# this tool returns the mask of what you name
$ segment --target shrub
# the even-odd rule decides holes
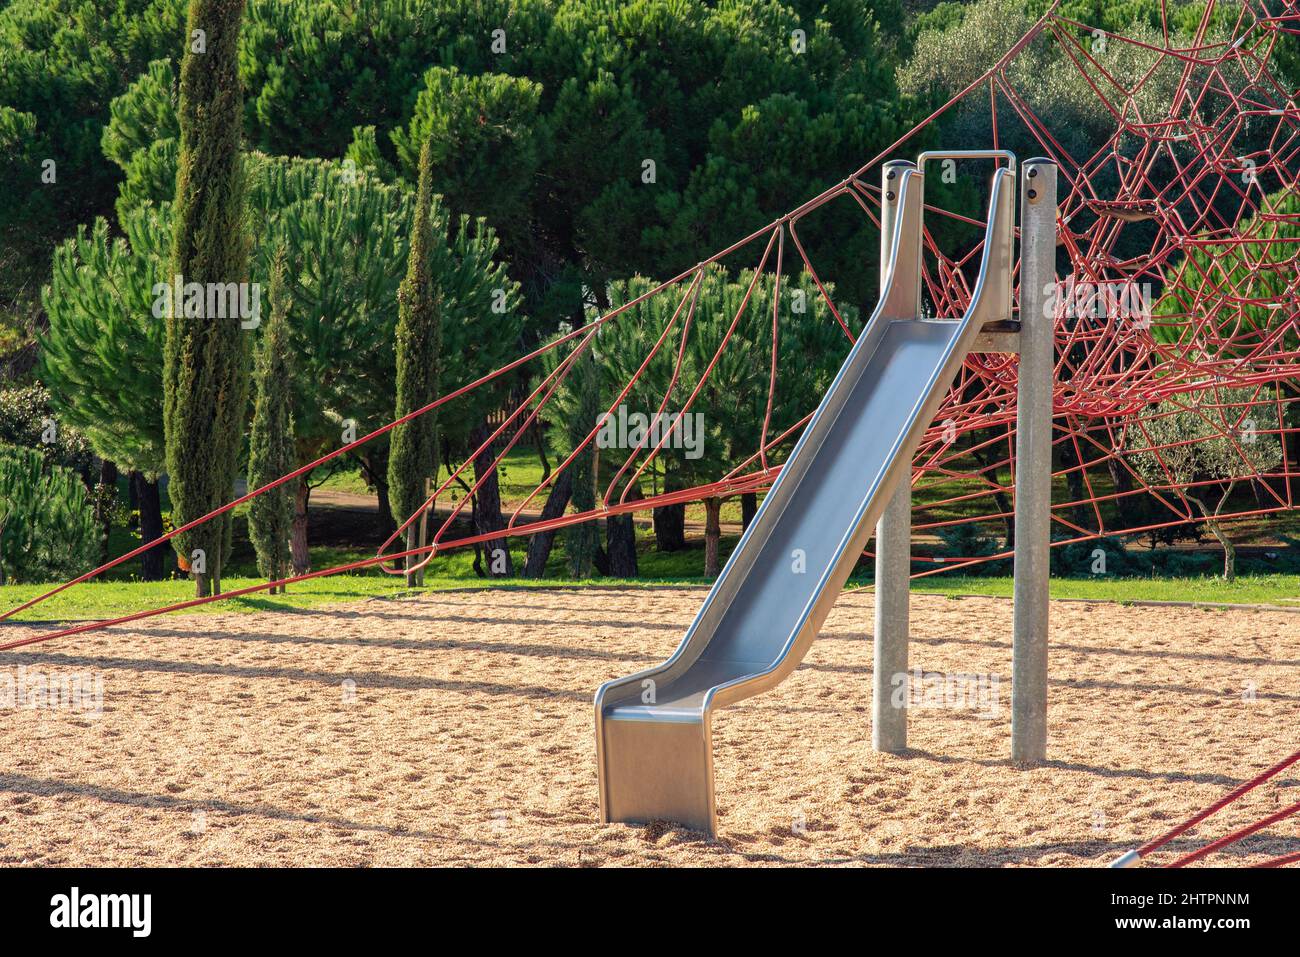
[[[965,523],[938,529],[938,534],[944,543],[942,554],[947,557],[958,559],[973,559],[997,554],[1003,547],[999,538],[985,534],[976,523]],[[1009,574],[1013,566],[1009,559],[997,559],[961,568],[959,574],[974,576],[997,576]]]
[[[1171,578],[1185,578],[1200,577],[1212,574],[1217,570],[1218,563],[1215,556],[1196,552],[1183,552],[1175,550],[1162,550],[1152,555],[1152,567],[1154,575]]]
[[[53,412],[47,390],[38,384],[4,389],[0,389],[0,445],[19,446],[38,450],[48,464],[66,467],[78,473],[86,484],[91,484],[97,476],[94,453],[85,437],[80,431],[63,421]],[[46,437],[54,439],[47,442]]]
[[[83,485],[73,470],[57,466],[45,467],[41,454],[33,450],[0,445],[0,583],[43,581],[70,577],[92,566],[99,552],[101,531],[96,522]]]
[[[1129,554],[1120,540],[1112,537],[1103,537],[1053,548],[1051,554],[1051,573],[1053,577],[1074,578],[1105,577],[1132,577],[1143,573],[1140,560]],[[1104,572],[1094,570],[1098,549],[1104,553]]]

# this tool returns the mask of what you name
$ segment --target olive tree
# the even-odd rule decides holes
[[[1234,491],[1242,483],[1276,470],[1284,459],[1277,429],[1262,419],[1278,408],[1272,388],[1221,387],[1161,401],[1124,433],[1129,460],[1149,485],[1169,487],[1193,504],[1224,551],[1223,578],[1231,582],[1235,577],[1236,549],[1220,518],[1226,511]]]

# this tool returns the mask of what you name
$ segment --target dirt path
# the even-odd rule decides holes
[[[299,613],[176,617],[7,654],[0,675],[59,680],[77,672],[102,681],[102,716],[42,708],[5,712],[5,766],[0,771],[0,863],[53,865],[778,864],[947,865],[1097,865],[1160,831],[1299,745],[1300,640],[1293,615],[1063,603],[1054,605],[1050,766],[1026,771],[1008,765],[1010,602],[915,596],[913,663],[928,671],[1003,675],[997,698],[971,707],[921,707],[910,714],[912,751],[896,757],[870,751],[871,601],[863,591],[844,595],[804,665],[781,687],[718,716],[715,739],[721,834],[717,841],[668,827],[597,825],[591,699],[598,683],[659,660],[674,647],[702,598],[700,590],[572,590],[437,594]],[[1300,798],[1300,775],[1290,774],[1202,829],[1211,837]],[[1242,862],[1300,849],[1300,822],[1293,819],[1225,859]]]

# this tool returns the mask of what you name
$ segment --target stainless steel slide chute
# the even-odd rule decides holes
[[[673,656],[656,667],[602,685],[594,697],[601,819],[631,823],[662,819],[716,833],[711,734],[711,713],[776,686],[798,666],[855,566],[897,481],[909,481],[912,456],[983,326],[1011,318],[1015,184],[1014,157],[994,172],[982,260],[968,310],[959,318],[923,318],[920,298],[924,177],[920,168],[899,169],[893,237],[880,301]]]

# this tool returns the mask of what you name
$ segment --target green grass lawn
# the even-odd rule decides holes
[[[11,619],[15,621],[61,621],[117,617],[194,598],[194,584],[187,578],[176,577],[160,582],[138,581],[139,562],[133,560],[107,572],[103,579],[77,585]],[[369,568],[349,573],[313,579],[289,586],[289,594],[272,596],[263,592],[224,600],[190,609],[189,613],[241,612],[309,608],[325,604],[409,593],[403,578]],[[608,584],[616,580],[602,578],[575,580],[566,577],[566,560],[561,533],[547,563],[547,578],[539,580],[511,579],[505,584],[489,582],[474,570],[474,549],[460,549],[435,557],[426,570],[425,590],[467,587],[539,587]],[[642,537],[641,578],[619,582],[632,587],[704,583],[702,548],[695,547],[671,554],[655,553],[648,532]],[[237,522],[235,559],[222,584],[227,593],[265,582],[257,576],[250,549],[240,546]],[[374,549],[312,546],[312,569],[335,567],[374,557]],[[14,607],[53,588],[52,584],[0,585],[0,612]],[[512,539],[510,549],[516,570],[522,569],[526,556],[526,540]],[[114,555],[139,542],[123,531]],[[722,554],[726,557],[736,542],[734,538],[723,543]]]
[[[334,470],[325,475],[317,475],[314,470],[311,477],[312,485],[317,489],[363,495],[374,495],[373,490],[369,488],[359,466],[350,463]]]
[[[1094,578],[1052,579],[1052,598],[1116,602],[1163,601],[1288,605],[1300,606],[1300,576],[1296,575],[1245,576],[1230,584],[1213,578],[1145,579]],[[563,577],[563,554],[552,556],[551,576],[541,580],[516,579],[492,584],[474,574],[472,551],[456,552],[435,560],[426,578],[425,591],[470,587],[526,588],[610,586],[649,587],[708,584],[698,573],[698,553],[693,549],[670,556],[643,555],[641,578],[633,580],[601,578],[578,580]],[[16,621],[63,621],[115,617],[193,598],[193,584],[183,578],[161,582],[113,581],[83,583],[15,617]],[[319,578],[291,586],[287,595],[271,596],[261,593],[216,602],[191,610],[196,614],[307,609],[327,604],[410,594],[402,578],[371,571]],[[914,581],[911,589],[918,594],[1012,596],[1012,580],[1008,577],[953,577],[928,577]],[[0,587],[0,609],[9,609],[47,590],[49,585],[12,585]],[[228,592],[256,584],[262,580],[242,575],[225,581]],[[848,583],[850,588],[871,587],[870,579],[856,578]],[[346,556],[319,554],[320,566]],[[515,553],[516,562],[522,564],[522,552]]]
[[[426,574],[426,590],[472,587],[530,588],[560,586],[622,585],[636,587],[709,584],[703,576],[703,546],[697,529],[690,532],[688,548],[672,553],[657,552],[650,528],[638,526],[640,578],[628,582],[600,577],[579,581],[569,577],[564,547],[564,531],[559,532],[543,580],[490,581],[477,574],[473,549],[456,550],[434,558]],[[1214,577],[1122,578],[1111,576],[1055,578],[1051,585],[1053,598],[1121,602],[1158,600],[1192,602],[1291,605],[1300,606],[1300,574],[1256,574],[1254,569],[1230,584]],[[163,582],[139,582],[139,562],[132,560],[107,573],[102,580],[81,584],[15,617],[15,621],[65,621],[117,617],[193,598],[193,584],[179,576]],[[326,604],[408,594],[404,579],[371,569],[312,580],[291,586],[287,596],[258,593],[217,602],[191,610],[198,613],[307,609]],[[937,575],[916,580],[911,588],[917,593],[1010,597],[1013,588],[1010,576]],[[533,449],[520,449],[509,455],[502,471],[502,498],[508,502],[520,502],[541,480],[541,466]],[[246,535],[244,507],[236,511],[235,550],[223,583],[228,592],[261,583]],[[331,545],[312,545],[312,568],[323,569],[371,558],[374,546],[352,545],[346,532]],[[0,613],[50,589],[50,585],[23,584],[0,587]],[[115,527],[109,541],[109,554],[119,555],[139,544],[138,536]],[[325,485],[342,490],[365,489],[358,471],[336,473]],[[510,540],[516,570],[523,569],[526,539]],[[721,556],[725,560],[739,540],[733,535],[722,536]],[[848,587],[871,587],[869,575],[858,574]],[[724,520],[739,521],[739,500],[731,499],[734,517],[724,513]],[[168,568],[175,568],[169,553]]]
[[[1122,578],[1108,577],[1056,579],[1051,580],[1051,596],[1056,599],[1078,599],[1115,602],[1158,601],[1290,605],[1300,608],[1300,575],[1279,574],[1273,575],[1243,576],[1231,583],[1215,578]],[[1008,577],[950,577],[935,576],[914,581],[911,588],[914,593],[985,595],[1010,598],[1012,594],[1012,579]]]
[[[194,584],[185,578],[159,582],[123,581],[92,581],[75,586],[39,605],[15,616],[14,621],[64,621],[116,617],[194,598]],[[394,593],[401,589],[400,578],[390,582],[386,576],[374,575],[343,575],[321,578],[290,587],[289,594],[272,596],[261,593],[216,602],[193,610],[198,613],[300,609]],[[0,607],[11,608],[48,590],[49,585],[8,585],[0,588]],[[261,579],[234,577],[222,583],[228,591],[260,583]]]
[[[289,586],[288,594],[271,596],[264,592],[226,599],[190,609],[186,613],[200,614],[310,609],[323,605],[465,587],[528,588],[608,585],[615,584],[628,587],[662,587],[666,585],[704,584],[703,578],[622,580],[603,578],[581,580],[549,578],[539,580],[517,579],[492,584],[472,573],[464,574],[454,569],[427,576],[423,589],[408,589],[400,576],[389,576],[376,572],[323,577]],[[185,579],[174,579],[162,582],[114,581],[83,583],[13,617],[12,622],[62,622],[118,617],[188,600],[194,597],[194,583]],[[48,590],[51,585],[0,585],[0,609],[12,608]],[[235,576],[222,583],[227,592],[262,583],[262,579]]]

